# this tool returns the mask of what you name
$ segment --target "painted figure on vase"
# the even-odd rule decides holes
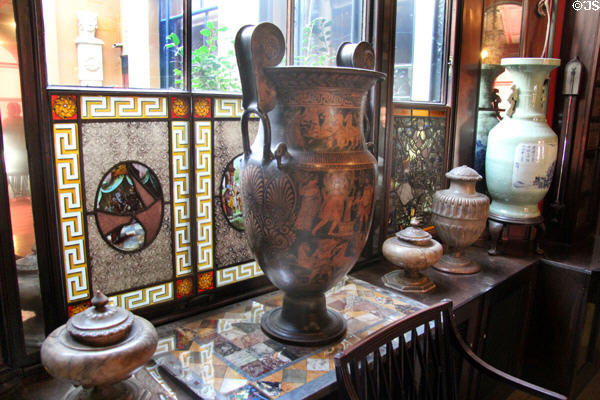
[[[274,284],[285,292],[283,306],[265,314],[262,325],[266,335],[297,344],[327,343],[338,339],[346,331],[343,317],[327,309],[323,293],[343,277],[357,260],[365,244],[372,219],[376,161],[366,148],[362,131],[368,89],[384,75],[366,69],[348,68],[276,67],[283,56],[285,45],[281,32],[272,24],[265,23],[241,29],[236,38],[236,50],[244,94],[242,124],[244,151],[241,176],[241,183],[246,231],[249,245],[263,271]],[[250,145],[248,127],[250,112],[258,115],[261,121],[254,143]]]

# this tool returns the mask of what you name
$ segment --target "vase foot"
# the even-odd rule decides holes
[[[430,291],[436,287],[435,283],[429,278],[419,273],[417,278],[407,277],[403,270],[396,270],[386,274],[382,278],[383,283],[387,286],[398,291],[408,293],[425,293]]]
[[[433,266],[436,270],[452,274],[474,274],[480,272],[481,268],[479,264],[465,257],[461,256],[457,256],[450,254],[446,254],[437,262]]]
[[[283,307],[278,307],[264,314],[261,321],[261,327],[264,333],[271,338],[285,343],[302,346],[320,346],[335,342],[341,339],[346,334],[346,322],[342,315],[335,311],[330,309],[326,309],[324,315],[317,321],[313,321],[308,327],[304,326],[304,330],[296,325],[301,325],[285,319],[281,314],[284,314]]]

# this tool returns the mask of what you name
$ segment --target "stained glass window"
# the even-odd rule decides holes
[[[409,225],[410,220],[413,215],[417,217],[423,226],[431,225],[431,218],[432,196],[435,191],[442,188],[443,182],[447,116],[446,111],[429,110],[425,109],[395,109],[393,122],[391,183],[390,188],[390,207],[388,232],[393,233]]]

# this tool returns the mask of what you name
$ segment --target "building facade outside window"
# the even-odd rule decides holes
[[[395,51],[393,98],[394,102],[431,102],[438,103],[442,102],[443,69],[445,64],[444,60],[445,38],[446,0],[398,0],[396,12]]]

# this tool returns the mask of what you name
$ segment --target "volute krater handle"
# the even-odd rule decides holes
[[[249,118],[252,113],[256,114],[262,121],[264,134],[263,161],[270,161],[274,158],[271,149],[271,127],[267,113],[275,107],[276,90],[273,85],[265,76],[264,68],[277,66],[281,61],[285,53],[285,40],[279,28],[274,24],[265,22],[255,26],[249,25],[242,27],[238,32],[235,39],[235,51],[241,80],[243,96],[242,102],[244,110],[241,120],[244,156],[248,158],[251,152],[249,138],[248,126]]]
[[[343,42],[338,48],[336,58],[336,64],[340,67],[344,67],[368,69],[372,70],[374,68],[375,60],[374,52],[370,43],[364,41],[359,43]],[[365,111],[363,125],[365,136],[368,134],[370,135],[364,139],[372,140],[371,133],[373,128],[371,111],[370,107]],[[367,142],[367,149],[375,156],[375,148],[373,142]]]
[[[370,43],[364,41],[359,43],[343,42],[338,48],[336,58],[336,64],[340,67],[347,67],[367,69],[374,69],[374,52]]]

